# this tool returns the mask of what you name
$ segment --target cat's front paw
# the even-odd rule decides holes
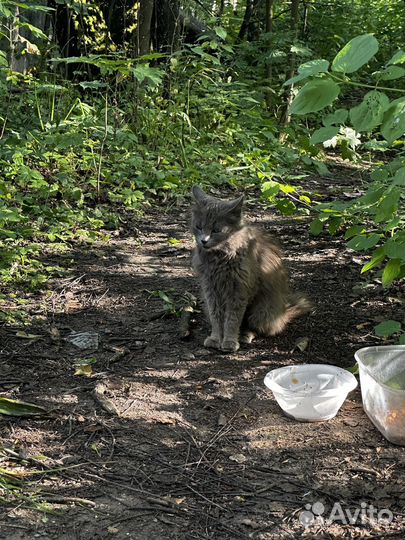
[[[221,350],[225,351],[226,352],[236,352],[240,347],[239,342],[235,339],[224,339],[221,346]]]
[[[206,338],[204,342],[204,347],[209,348],[221,349],[221,345],[220,341],[216,337],[210,336]]]

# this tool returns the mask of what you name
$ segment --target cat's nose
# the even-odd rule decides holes
[[[202,245],[205,246],[208,242],[210,237],[209,236],[205,236],[200,239]]]

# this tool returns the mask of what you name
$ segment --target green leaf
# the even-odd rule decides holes
[[[405,185],[405,167],[401,167],[401,168],[397,170],[393,178],[392,183],[395,185],[401,186]]]
[[[147,64],[143,65],[140,65],[132,70],[135,77],[138,82],[141,83],[148,79],[155,85],[159,85],[161,83],[163,76],[163,72],[159,68],[155,68],[151,67]]]
[[[374,330],[377,336],[383,337],[387,337],[391,336],[391,335],[401,331],[401,323],[397,321],[393,320],[387,320],[380,323],[376,326],[375,325]]]
[[[365,273],[373,268],[377,266],[385,259],[385,254],[384,249],[385,248],[381,247],[376,250],[375,251],[371,260],[362,267],[361,272],[362,274]]]
[[[400,275],[401,267],[401,259],[391,259],[384,268],[382,276],[382,283],[384,288],[389,287],[396,278]]]
[[[321,220],[317,219],[316,219],[311,223],[310,228],[310,234],[317,236],[322,232],[323,228],[323,223]]]
[[[316,144],[321,143],[327,140],[331,139],[338,134],[339,130],[339,127],[331,126],[327,126],[329,127],[323,127],[315,131],[312,135],[310,139],[311,144]]]
[[[380,186],[372,185],[365,194],[358,198],[357,202],[364,206],[371,206],[378,202],[384,194],[386,190],[385,186]]]
[[[298,75],[295,76],[284,82],[283,86],[289,85],[309,77],[309,76],[328,71],[329,63],[327,60],[320,59],[318,60],[314,60],[307,62],[303,64],[298,67]]]
[[[328,222],[328,230],[331,235],[335,235],[339,229],[342,223],[342,220],[344,220],[340,217],[331,217]]]
[[[84,89],[95,89],[104,88],[108,85],[107,84],[100,81],[81,81],[83,82],[79,82],[79,86],[80,86]]]
[[[347,368],[347,372],[348,371],[354,375],[358,375],[359,373],[359,366],[357,362],[350,368]]]
[[[182,240],[176,239],[178,238],[171,237],[166,241],[170,244],[176,246],[176,245],[180,245],[182,244]]]
[[[387,240],[383,247],[385,255],[391,259],[401,259],[405,261],[405,240],[397,239],[394,237]]]
[[[11,399],[0,397],[0,414],[12,416],[30,416],[43,414],[47,412],[45,408],[33,404]]]
[[[276,206],[279,211],[284,215],[288,215],[286,216],[293,215],[296,211],[297,209],[295,204],[291,201],[291,200],[283,198],[285,199],[280,199],[276,201]]]
[[[358,235],[353,238],[347,243],[347,247],[356,251],[361,251],[369,249],[374,246],[378,243],[380,239],[380,235],[376,233],[373,233],[369,235]]]
[[[379,47],[377,39],[371,34],[363,34],[365,35],[358,36],[348,42],[342,50],[338,53],[333,61],[331,69],[336,72],[351,73],[356,71],[370,60],[378,51]]]
[[[312,52],[309,48],[298,43],[295,43],[295,44],[291,46],[290,51],[291,52],[299,56],[310,56]]]
[[[365,227],[362,225],[354,225],[347,229],[347,230],[344,236],[345,240],[347,240],[353,237],[353,236],[360,235],[360,234],[365,232]]]
[[[30,30],[34,36],[42,39],[47,40],[49,39],[47,35],[40,29],[35,26],[25,22],[21,22],[17,23],[17,26],[21,28],[26,28]]]
[[[389,144],[391,144],[405,133],[405,98],[399,98],[391,103],[385,112],[381,129],[382,134]]]
[[[389,221],[394,218],[398,208],[398,204],[401,196],[401,189],[399,186],[395,186],[385,191],[384,195],[378,205],[376,214],[374,219],[376,223],[380,223],[384,221]]]
[[[388,65],[397,64],[401,64],[405,62],[405,50],[404,52],[401,48],[400,50],[396,52],[390,60],[389,59]]]
[[[374,72],[373,75],[377,77],[381,80],[393,80],[401,78],[405,75],[405,71],[404,68],[397,66],[391,65],[393,66],[389,66],[383,70]]]
[[[272,180],[269,181],[265,182],[264,182],[261,187],[263,197],[271,199],[275,197],[279,192],[280,188],[280,184],[279,183]]]
[[[370,131],[382,123],[385,110],[386,110],[389,104],[389,99],[384,93],[377,91],[371,91],[366,94],[361,104],[355,107],[350,110],[350,119],[355,130],[359,132],[364,131]]]
[[[1,2],[0,3],[0,14],[1,14],[6,18],[13,17],[13,12]]]
[[[331,104],[336,98],[339,95],[340,89],[339,85],[328,79],[315,79],[305,84],[300,90],[292,102],[290,110],[291,114],[296,114],[300,115],[318,111]]]
[[[6,53],[4,51],[0,51],[0,66],[8,67],[8,62]]]
[[[282,192],[286,194],[293,193],[297,190],[296,189],[294,186],[287,184],[280,184],[280,189]]]
[[[217,36],[224,40],[226,39],[227,34],[226,30],[222,27],[218,26],[216,26],[215,25],[214,30]]]
[[[327,127],[328,127],[335,124],[341,124],[345,122],[347,118],[349,113],[346,109],[337,109],[337,110],[323,118],[322,122],[326,128]]]

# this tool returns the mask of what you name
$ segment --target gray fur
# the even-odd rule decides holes
[[[244,224],[242,217],[243,196],[229,202],[206,195],[198,186],[194,186],[192,192],[196,203],[192,211],[192,231],[197,243],[193,257],[193,266],[201,281],[202,291],[211,325],[211,335],[205,339],[204,345],[226,351],[235,351],[239,349],[239,341],[251,342],[256,334],[270,336],[281,332],[289,321],[295,317],[310,310],[311,306],[308,300],[300,294],[292,293],[289,288],[288,277],[282,261],[280,249],[268,234],[256,227]]]

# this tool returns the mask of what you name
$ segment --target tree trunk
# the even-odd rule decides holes
[[[299,8],[299,4],[300,0],[291,0],[291,28],[294,38],[293,44],[295,43],[298,37]],[[289,113],[289,109],[293,99],[294,93],[293,94],[294,85],[290,85],[289,94],[288,92],[286,107],[284,114],[284,117],[282,122],[285,127],[289,125],[291,118]],[[286,80],[293,77],[294,75],[296,63],[296,54],[292,51],[290,58],[290,62],[289,71],[287,74]]]
[[[237,39],[237,42],[242,42],[244,39],[247,32],[250,21],[252,15],[253,5],[253,0],[246,0],[246,6],[244,16],[239,32]]]
[[[138,23],[137,27],[136,38],[135,50],[137,56],[142,56],[146,55],[150,52],[151,36],[151,25],[154,6],[154,0],[140,0],[139,8],[138,13]]]
[[[259,6],[262,0],[252,0],[252,9],[250,19],[248,23],[247,33],[247,37],[248,41],[253,41],[259,39],[259,20],[258,16]]]
[[[268,34],[273,31],[273,12],[275,0],[266,0],[265,11],[265,32]],[[266,105],[268,110],[270,110],[272,103],[272,93],[271,89],[272,79],[272,60],[270,59],[266,66],[266,73],[267,85],[269,89],[266,93]]]
[[[10,68],[14,71],[21,73],[26,73],[28,69],[38,64],[39,56],[39,52],[35,45],[36,38],[29,29],[19,26],[19,23],[27,23],[41,30],[45,33],[46,31],[47,13],[35,9],[35,7],[29,9],[21,7],[17,4],[15,7],[14,17],[10,18],[9,37],[10,40],[4,48],[8,50],[9,54]],[[35,3],[40,6],[45,4],[45,0],[39,0]]]
[[[181,32],[184,16],[180,16],[180,5],[179,0],[156,0],[155,4],[154,21],[154,43],[156,50],[166,53],[171,54],[179,48]]]
[[[219,18],[221,18],[224,12],[225,6],[225,0],[220,0],[220,1],[216,15]]]

